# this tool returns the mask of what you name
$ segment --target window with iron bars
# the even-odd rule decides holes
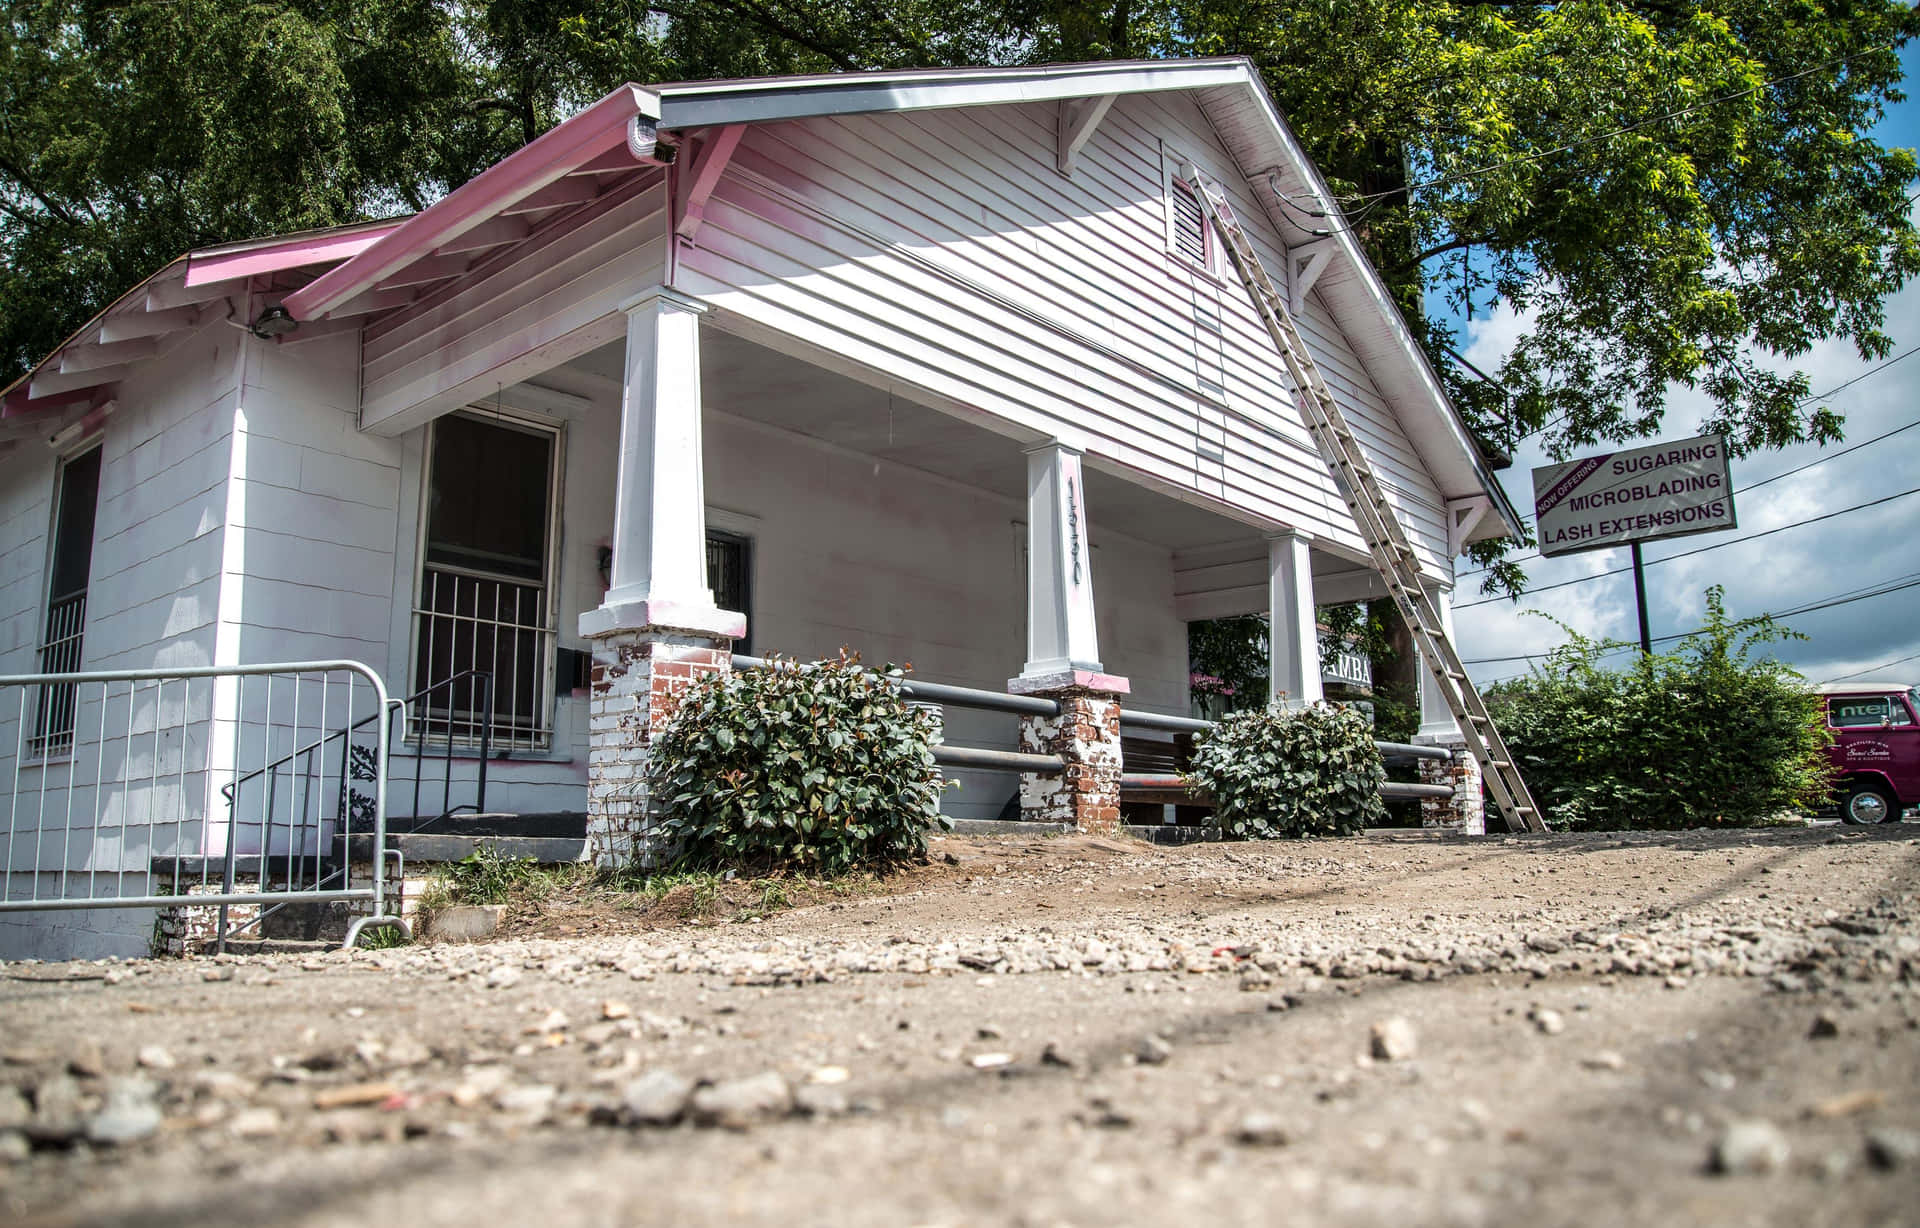
[[[554,653],[553,550],[558,492],[559,437],[556,431],[506,418],[453,413],[434,422],[429,438],[419,582],[414,612],[414,662],[410,736],[417,741],[476,745],[490,717],[493,747],[545,750],[551,743]]]
[[[57,480],[46,605],[38,653],[39,673],[78,673],[83,661],[83,640],[101,466],[101,448],[97,446],[63,463]],[[32,748],[36,754],[47,756],[65,753],[72,745],[75,716],[75,688],[69,683],[42,687],[38,696]]]

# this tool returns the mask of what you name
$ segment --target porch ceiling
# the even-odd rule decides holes
[[[1026,497],[1026,460],[1020,443],[881,387],[855,380],[717,328],[702,328],[702,395],[707,409],[774,427],[983,490],[1023,504]],[[1178,551],[1233,542],[1249,543],[1263,552],[1260,529],[1088,466],[1085,496],[1093,538],[1108,530]],[[571,368],[618,385],[623,373],[623,347],[615,343],[572,361]]]

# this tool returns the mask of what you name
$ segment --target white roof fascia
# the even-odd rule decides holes
[[[660,96],[662,131],[826,116],[1068,100],[1077,98],[1247,84],[1252,65],[1241,57],[1176,62],[1130,61],[1085,65],[851,73],[651,86]]]

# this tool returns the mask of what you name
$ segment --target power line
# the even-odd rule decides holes
[[[1879,585],[1852,590],[1797,607],[1757,616],[1776,619],[1781,619],[1838,607],[1920,586],[1920,573],[1910,573]],[[1540,652],[1491,658],[1467,659],[1462,664],[1506,663],[1548,657],[1556,648]],[[1704,627],[1687,632],[1670,634],[1652,638],[1651,643],[1662,643],[1698,634]],[[1638,648],[1636,644],[1628,643],[1599,654],[1607,655]]]
[[[1831,677],[1819,684],[1823,687],[1828,683],[1842,683],[1851,677],[1859,677],[1864,673],[1879,673],[1912,660],[1920,660],[1920,652],[1908,652],[1907,656],[1896,656],[1891,660],[1886,660],[1868,670],[1856,670],[1852,673],[1842,673],[1837,677]]]
[[[1840,450],[1824,453],[1815,459],[1790,470],[1733,489],[1732,494],[1738,495],[1808,470],[1821,464],[1867,447],[1905,431],[1920,427],[1920,420],[1916,420]],[[1814,399],[1823,399],[1882,368],[1877,367]],[[1490,568],[1478,568],[1456,574],[1456,579],[1485,572]],[[1919,346],[1895,358],[1887,360],[1883,367],[1914,353],[1920,353]],[[1541,556],[1527,555],[1511,561],[1521,563]]]
[[[1714,550],[1745,543],[1786,531],[1876,506],[1920,492],[1920,486],[1875,500],[1738,538],[1654,559],[1645,560],[1643,565],[1648,567]],[[1618,568],[1530,590],[1528,596],[1631,571],[1631,566]],[[1491,597],[1455,606],[1456,611],[1519,598]]]

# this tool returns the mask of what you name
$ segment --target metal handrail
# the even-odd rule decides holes
[[[1061,713],[1058,701],[1032,696],[1023,696],[965,687],[903,679],[900,684],[903,696],[913,700],[983,710],[1056,718]],[[732,659],[734,666],[749,669],[772,668],[776,663],[766,658],[737,654]]]
[[[1181,717],[1134,710],[1122,709],[1120,713],[1120,726],[1184,733],[1203,733],[1211,730],[1216,722],[1202,719]],[[1379,740],[1375,739],[1375,744],[1383,758],[1390,760],[1423,760],[1444,761],[1450,759],[1450,753],[1445,748]]]

